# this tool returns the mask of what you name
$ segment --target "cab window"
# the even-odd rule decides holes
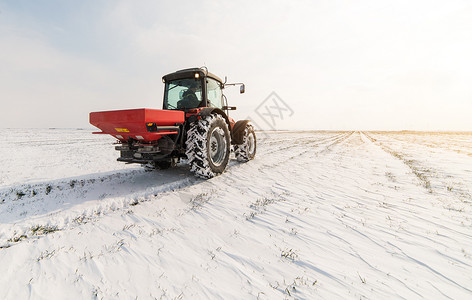
[[[199,106],[202,100],[202,87],[201,80],[192,79],[179,79],[166,82],[164,108],[169,110],[176,109],[184,109],[195,108]]]

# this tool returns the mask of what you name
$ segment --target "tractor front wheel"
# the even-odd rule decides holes
[[[252,125],[248,124],[245,129],[243,137],[243,143],[239,145],[235,145],[234,148],[235,155],[237,160],[241,162],[246,162],[250,160],[254,159],[256,152],[256,137],[254,129]]]

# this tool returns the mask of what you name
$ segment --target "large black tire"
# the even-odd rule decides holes
[[[237,160],[241,162],[246,162],[250,160],[254,159],[256,152],[256,145],[257,147],[256,137],[253,126],[250,124],[248,124],[245,129],[243,139],[243,143],[239,145],[235,145],[234,148],[235,155]]]
[[[187,134],[186,147],[186,155],[190,165],[190,169],[196,176],[207,179],[215,176],[224,172],[229,160],[230,150],[230,135],[226,121],[220,114],[212,114],[204,117],[199,120],[192,123]]]

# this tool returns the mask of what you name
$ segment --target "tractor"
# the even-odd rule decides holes
[[[240,93],[245,93],[245,85],[241,83],[227,83],[204,67],[180,70],[163,76],[162,80],[165,85],[162,109],[134,109],[94,112],[90,113],[90,123],[102,131],[94,134],[110,134],[118,140],[115,149],[120,152],[120,157],[116,160],[127,163],[137,163],[142,165],[147,169],[166,169],[174,166],[182,159],[186,159],[190,167],[190,171],[199,177],[209,179],[224,172],[229,162],[231,150],[233,150],[237,161],[244,162],[254,159],[256,152],[256,135],[252,124],[247,120],[236,121],[229,116],[229,110],[236,110],[235,106],[228,106],[227,98],[223,93],[224,88],[228,86],[240,86]]]

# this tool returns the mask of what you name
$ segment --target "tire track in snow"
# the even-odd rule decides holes
[[[437,236],[442,236],[442,240],[434,239],[430,242],[439,243],[446,249],[450,244],[456,244],[459,242],[470,240],[472,235],[464,225],[467,222],[468,214],[462,211],[451,210],[449,205],[459,205],[462,201],[450,193],[446,193],[447,198],[439,194],[436,188],[432,194],[422,183],[421,187],[422,191],[416,196],[412,196],[406,201],[402,207],[395,207],[389,206],[389,208],[404,219],[408,219],[408,215],[413,211],[417,211],[415,218],[416,223],[421,224],[421,228],[424,228],[423,233],[434,232],[434,230],[429,228],[435,228]],[[363,132],[362,134],[367,142],[380,151],[388,155],[399,162],[410,171],[411,183],[422,182],[411,169],[414,165],[406,163],[396,155],[391,153],[389,148],[385,149],[385,145],[379,145],[374,138]],[[447,214],[449,217],[447,223],[439,223],[436,221],[442,218],[429,214],[432,209],[441,208],[437,213],[443,215]],[[420,239],[428,239],[428,237],[421,233],[410,232],[412,237]],[[429,200],[425,202],[419,202],[413,197],[419,197],[419,195],[424,196]],[[437,232],[454,232],[455,239],[451,238],[449,234],[440,234]],[[401,178],[406,176],[396,175]],[[406,184],[403,181],[402,185]],[[457,227],[458,223],[461,226]],[[404,225],[399,224],[400,227]]]
[[[306,136],[302,138],[295,138],[297,134],[293,134],[293,138],[289,139],[282,139],[273,141],[269,141],[267,144],[263,143],[262,155],[272,154],[276,152],[279,153],[282,151],[294,148],[295,147],[304,146],[313,144],[314,145],[320,144],[334,140],[335,140],[345,135],[347,133],[334,133],[325,137],[318,138],[320,137],[313,137],[312,135]],[[272,146],[275,144],[280,145],[282,142],[287,142],[288,145],[279,147],[274,149]]]
[[[422,161],[410,153],[403,151],[395,150],[388,146],[385,142],[381,142],[369,135],[370,134],[363,133],[370,141],[391,155],[399,159],[410,168],[413,173],[423,184],[424,188],[431,194],[448,195],[452,195],[463,203],[471,206],[472,202],[472,195],[466,184],[463,183],[463,178],[456,179],[455,186],[450,185],[448,178],[453,177],[449,174],[445,174],[445,171],[437,168],[435,168]],[[432,180],[439,180],[442,184],[439,186],[432,184]],[[408,142],[396,140],[403,145],[408,144]],[[426,150],[424,147],[422,150]]]
[[[361,236],[377,245],[379,248],[398,256],[394,248],[385,243],[390,235],[394,234],[391,239],[399,242],[404,247],[425,247],[425,245],[433,245],[433,249],[438,249],[435,253],[441,263],[441,268],[433,267],[440,263],[425,257],[418,258],[402,256],[400,257],[423,267],[425,272],[430,272],[452,281],[461,289],[470,292],[462,279],[462,284],[456,281],[461,276],[455,276],[447,266],[449,261],[454,261],[454,265],[460,264],[462,268],[470,269],[471,264],[462,259],[458,260],[458,251],[454,248],[455,257],[450,256],[446,249],[450,249],[452,245],[466,245],[471,238],[469,230],[458,223],[443,217],[444,211],[436,209],[432,203],[433,197],[428,193],[423,192],[416,196],[420,207],[413,202],[407,201],[398,206],[390,205],[392,199],[385,199],[376,210],[363,211],[362,207],[369,202],[367,202],[358,207],[341,208],[344,212],[339,220]],[[392,163],[398,165],[392,156],[366,138],[363,143],[372,146],[359,150],[368,153],[373,149],[372,157],[390,156],[392,160],[386,158],[385,162],[388,166]],[[380,212],[390,216],[385,221],[391,224],[383,230],[377,223],[376,228],[370,224]],[[374,229],[384,231],[389,235],[383,234],[386,239],[379,239],[379,235],[375,234]],[[352,151],[356,148],[349,145],[345,150]],[[359,133],[360,141],[365,133]],[[433,231],[437,227],[442,234]],[[348,214],[349,209],[356,214]],[[366,167],[369,161],[363,160]],[[374,154],[379,151],[385,155]],[[399,192],[393,190],[392,196]],[[408,288],[413,291],[411,284]],[[424,203],[430,204],[429,208]],[[346,241],[347,245],[351,246],[349,242]],[[449,211],[446,215],[452,215]],[[399,173],[398,177],[404,176]],[[355,141],[352,138],[349,142]],[[359,217],[361,222],[359,226]],[[383,186],[379,185],[379,189]]]
[[[152,175],[142,170],[128,170],[114,173],[110,172],[104,175],[90,175],[80,176],[66,180],[55,180],[32,184],[23,184],[6,187],[0,189],[0,200],[2,204],[8,204],[12,202],[21,203],[27,200],[36,199],[50,195],[60,191],[72,191],[76,190],[79,194],[84,192],[86,193],[96,185],[101,185],[104,183],[112,183],[117,179],[120,183],[127,182],[135,182],[137,177],[139,182],[139,180]],[[287,150],[293,150],[294,147],[310,145],[311,146],[321,144],[325,142],[337,141],[338,137],[341,137],[345,134],[340,134],[334,137],[331,136],[319,139],[311,137],[307,137],[296,142],[295,144],[270,150],[262,151],[258,153],[261,157],[265,158],[274,154],[278,155]],[[185,173],[186,166],[184,161],[181,165],[182,172],[178,175],[192,175]],[[175,173],[171,170],[157,171],[161,174]],[[172,178],[170,180],[161,182],[160,180],[155,184],[167,184],[173,181]],[[241,165],[233,160],[229,170],[232,166]],[[285,139],[275,140],[270,143],[278,143]],[[262,144],[263,149],[267,148],[265,144]]]
[[[421,181],[423,186],[429,193],[433,193],[430,182],[428,179],[428,173],[431,172],[427,169],[421,169],[415,165],[413,160],[407,160],[404,155],[396,151],[394,151],[387,146],[383,144],[377,143],[377,140],[365,133],[362,134],[374,144],[380,147],[382,150],[396,158],[401,160],[406,166],[408,166],[415,176]]]
[[[344,132],[336,135],[320,139],[311,137],[312,138],[307,138],[296,141],[294,144],[280,148],[275,152],[270,152],[266,153],[270,156],[274,156],[272,160],[268,159],[267,154],[264,158],[265,163],[258,169],[269,169],[277,165],[290,163],[292,160],[310,153],[312,154],[314,153],[321,154],[331,150],[332,147],[340,143],[349,138],[352,134],[352,132]],[[314,151],[314,149],[322,149],[318,151]]]
[[[149,201],[164,193],[184,188],[200,182],[197,178],[188,175],[188,166],[179,166],[165,172],[146,172],[142,170],[133,170],[108,174],[104,176],[91,176],[79,177],[68,180],[56,180],[43,183],[22,185],[1,190],[0,194],[4,200],[0,205],[0,219],[4,224],[0,228],[0,247],[7,247],[28,237],[38,237],[38,232],[34,232],[34,228],[54,228],[55,231],[73,228],[87,222],[94,221],[107,214],[119,210],[124,210],[141,202]]]
[[[298,298],[370,298],[374,299],[423,297],[433,299],[439,296],[423,278],[433,281],[444,296],[466,299],[462,286],[467,286],[464,269],[448,263],[450,258],[457,259],[452,239],[446,244],[442,235],[430,234],[427,239],[421,237],[422,224],[415,223],[417,214],[438,222],[440,216],[425,205],[431,196],[412,183],[409,192],[422,191],[417,200],[423,206],[416,211],[400,210],[404,193],[376,183],[382,179],[386,181],[384,164],[400,165],[402,169],[392,175],[400,177],[406,166],[375,145],[361,140],[360,134],[356,133],[330,147],[328,141],[322,146],[306,147],[302,145],[257,157],[254,161],[231,168],[220,176],[166,194],[166,203],[162,199],[133,208],[134,214],[118,213],[100,218],[103,222],[91,222],[74,231],[62,232],[34,243],[23,243],[19,249],[8,249],[3,253],[5,258],[15,258],[14,274],[6,272],[3,278],[12,283],[14,292],[21,292],[25,286],[38,290],[47,286],[38,274],[70,292],[92,292],[99,297],[111,297],[120,291],[120,296],[133,298],[144,290],[148,295],[170,297],[188,296],[217,297],[228,291],[248,291],[246,297],[227,296],[226,298],[255,298],[260,295],[272,299],[292,296]],[[241,217],[252,204],[260,213],[248,222]],[[257,168],[267,160],[278,163],[261,175]],[[327,150],[314,161],[309,157],[326,146]],[[302,277],[311,279],[308,286],[292,279]],[[403,255],[396,247],[415,258],[422,257],[418,262]],[[432,267],[443,276],[437,276],[421,263]],[[75,283],[63,282],[62,278],[78,278]],[[436,252],[428,252],[423,249],[431,245]],[[281,160],[291,158],[289,168]],[[436,267],[436,260],[441,260],[443,269]],[[170,211],[170,206],[177,205],[182,209]],[[252,189],[250,193],[243,194],[245,186]],[[24,258],[21,254],[28,251],[33,255]],[[439,252],[448,248],[447,258]],[[165,208],[164,217],[155,215]],[[438,244],[431,243],[431,237],[438,239]],[[180,198],[189,204],[176,203]],[[459,285],[452,284],[444,278],[449,278]],[[468,245],[465,238],[459,245]],[[31,269],[33,282],[29,285]],[[152,289],[159,285],[161,292]],[[389,214],[393,220],[383,219]],[[465,257],[458,262],[468,262]],[[370,193],[363,193],[365,187]]]
[[[408,132],[370,132],[373,134],[383,136],[388,135],[390,139],[393,139],[401,143],[414,144],[436,150],[439,149],[453,152],[465,155],[472,156],[472,133],[470,132],[414,132],[406,131]]]
[[[347,231],[353,231],[363,242],[358,242],[357,246],[353,245],[353,240],[344,240],[350,250],[345,253],[356,257],[367,265],[390,278],[394,278],[408,290],[416,295],[425,295],[414,284],[408,283],[401,277],[392,272],[388,265],[383,265],[376,260],[374,252],[387,253],[398,258],[399,265],[403,260],[420,266],[422,274],[435,273],[424,266],[433,266],[436,264],[426,258],[414,259],[402,256],[391,246],[386,242],[392,240],[399,241],[402,247],[416,245],[420,248],[430,244],[435,245],[434,249],[439,249],[436,256],[443,264],[440,269],[434,268],[444,278],[448,278],[457,283],[449,268],[445,269],[444,264],[451,260],[465,268],[470,268],[470,264],[449,255],[441,250],[456,244],[466,245],[470,237],[464,227],[460,235],[453,237],[458,228],[456,224],[447,222],[443,223],[438,221],[442,212],[437,210],[430,212],[431,207],[423,204],[431,197],[428,193],[421,193],[421,200],[418,207],[416,203],[401,202],[395,195],[394,199],[399,202],[395,206],[393,200],[385,197],[382,201],[380,196],[389,195],[388,187],[380,185],[378,193],[374,180],[369,188],[369,194],[379,196],[372,196],[370,200],[366,199],[367,195],[356,201],[352,206],[340,207],[341,215],[336,219],[346,227]],[[318,164],[326,164],[325,168],[333,168],[333,178],[323,184],[329,187],[336,181],[343,181],[335,176],[346,177],[346,170],[340,169],[345,167],[346,161],[356,157],[365,152],[360,169],[364,166],[369,169],[372,162],[368,159],[370,155],[380,166],[384,160],[388,164],[400,165],[405,170],[409,169],[377,146],[362,139],[362,133],[358,132],[342,142],[338,143],[339,147],[331,147],[333,151]],[[266,206],[267,210],[257,216],[264,219],[258,222],[268,225],[265,221],[264,215],[270,215],[273,210],[272,205],[279,206],[286,203],[273,202]],[[372,243],[371,255],[361,254],[358,244],[369,245]],[[290,169],[298,168],[307,161],[300,156],[300,160],[294,159]],[[346,231],[335,230],[330,228],[332,235],[339,237],[347,235]],[[352,187],[351,182],[347,181],[334,194],[341,193],[342,189]],[[379,213],[386,215],[385,222],[379,224],[372,220],[378,220]],[[344,197],[349,197],[351,189],[344,191]],[[360,176],[359,181],[364,180],[360,172],[350,176]],[[414,184],[410,184],[411,189],[421,191]],[[459,283],[456,287],[463,289],[464,283]],[[280,171],[280,169],[272,169],[269,174]],[[434,233],[435,227],[444,234]],[[401,173],[394,173],[399,177],[405,175]],[[392,189],[392,197],[398,192]],[[338,164],[332,164],[339,159],[341,159]],[[334,200],[333,196],[324,198]],[[377,170],[383,176],[382,170]],[[412,173],[410,178],[415,178]],[[380,230],[382,235],[377,234]],[[318,187],[323,186],[322,182]],[[411,273],[415,269],[410,269]],[[465,291],[469,292],[466,287]]]
[[[39,227],[44,228],[53,228],[57,231],[72,228],[86,222],[90,222],[108,213],[135,205],[140,202],[152,200],[167,192],[183,189],[202,181],[193,177],[188,170],[188,166],[183,164],[178,168],[148,173],[143,170],[131,170],[103,175],[81,176],[67,180],[56,180],[33,184],[26,184],[0,189],[0,219],[7,223],[11,223],[11,226],[3,226],[0,232],[0,246],[6,247],[29,237],[35,237],[39,236],[32,229]],[[308,135],[292,145],[281,147],[258,154],[264,161],[274,157],[278,159],[286,153],[290,160],[295,157],[294,152],[305,153],[310,150],[302,150],[309,146],[331,145],[346,137],[346,132],[319,138]],[[246,165],[233,161],[229,166],[227,171],[219,176],[225,176],[233,167]],[[284,136],[280,137],[271,140],[270,148],[277,142],[287,140]],[[270,166],[280,165],[280,161]],[[264,143],[261,148],[266,148]]]

